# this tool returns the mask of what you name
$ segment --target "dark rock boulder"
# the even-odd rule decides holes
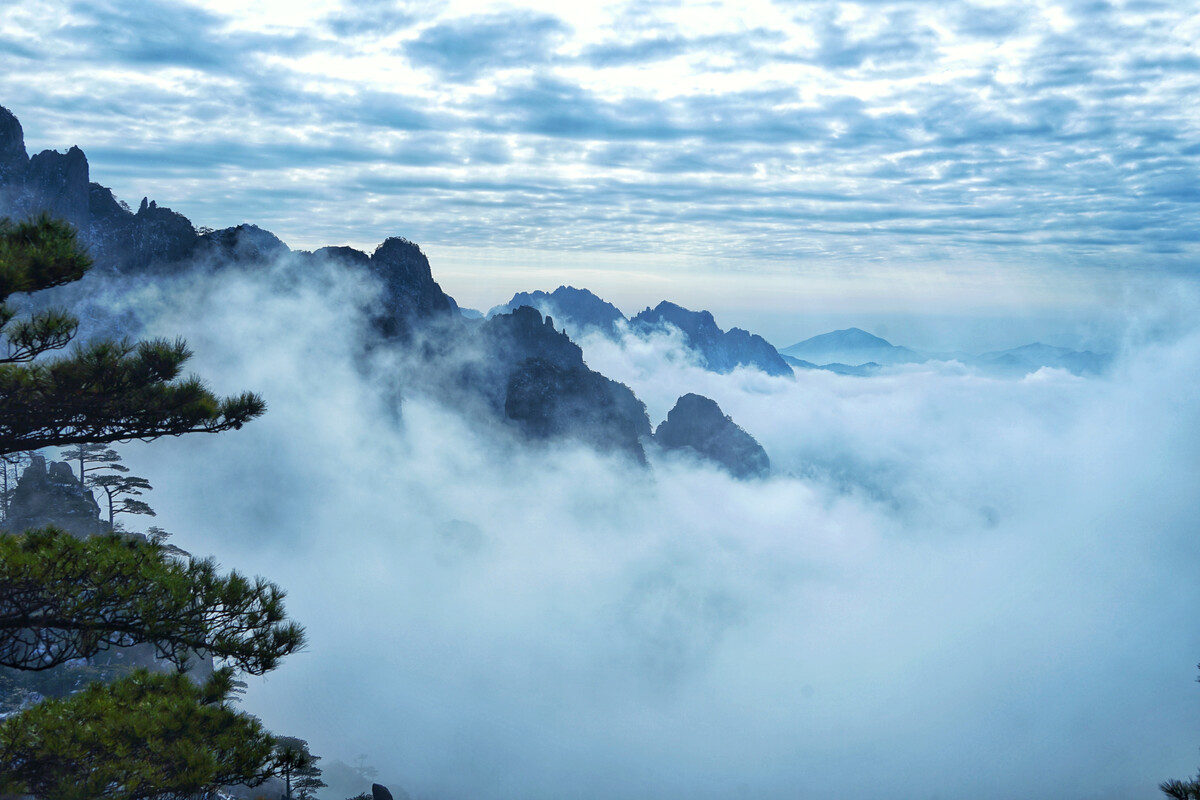
[[[312,255],[319,260],[327,260],[354,267],[369,268],[371,258],[368,254],[353,248],[345,246],[329,246],[318,249]]]
[[[87,237],[93,256],[100,263],[120,271],[135,270],[160,265],[175,265],[189,258],[195,253],[200,241],[199,235],[190,221],[183,215],[144,199],[137,213],[133,213],[128,206],[116,199],[111,190],[93,182],[90,186],[89,202],[90,226]]]
[[[650,331],[670,325],[682,331],[689,347],[697,351],[702,357],[708,370],[719,373],[727,373],[739,366],[753,367],[775,376],[793,376],[793,371],[771,344],[761,337],[738,328],[726,332],[719,328],[709,311],[691,311],[665,300],[653,309],[647,308],[629,321],[633,330]]]
[[[681,397],[654,434],[654,441],[668,451],[689,449],[701,456],[718,464],[738,478],[765,477],[770,471],[769,458],[759,443],[723,413],[715,401],[697,394],[688,394]]]
[[[100,519],[100,508],[91,490],[86,489],[75,475],[69,465],[63,462],[51,462],[48,470],[44,457],[35,456],[32,463],[22,474],[12,496],[5,525],[8,530],[17,532],[32,528],[53,525],[81,538],[107,531],[107,524]]]
[[[373,782],[371,789],[372,795],[372,800],[393,800],[393,794],[384,786]]]

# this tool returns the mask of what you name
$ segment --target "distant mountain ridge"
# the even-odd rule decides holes
[[[513,311],[522,306],[528,306],[556,319],[563,330],[574,328],[581,333],[593,329],[615,337],[619,323],[626,322],[626,317],[616,306],[603,300],[588,290],[563,285],[549,293],[539,290],[532,292],[518,292],[508,303],[489,309],[487,316]]]
[[[623,323],[632,332],[645,334],[671,326],[681,331],[688,346],[699,355],[706,369],[719,373],[727,373],[740,366],[754,368],[775,376],[792,376],[793,372],[772,345],[760,336],[739,328],[722,331],[709,311],[693,311],[665,300],[653,308],[647,308],[629,320],[615,305],[603,300],[588,290],[567,286],[560,286],[552,292],[537,291],[516,293],[508,303],[493,307],[488,313],[488,317],[526,305],[554,318],[564,330],[572,329],[581,334],[597,331],[613,339],[621,337]]]
[[[726,332],[717,326],[711,313],[707,311],[691,311],[668,301],[662,301],[657,307],[646,309],[630,320],[630,328],[636,331],[647,332],[669,325],[682,331],[688,344],[702,356],[708,370],[719,373],[727,373],[740,366],[754,367],[770,375],[791,377],[794,373],[771,344],[760,336],[736,327]]]
[[[871,362],[882,365],[887,365],[917,362],[927,360],[909,348],[896,346],[885,340],[857,328],[849,328],[818,335],[780,350],[781,354],[820,365],[836,363],[854,366]]]
[[[1111,363],[1112,355],[1035,343],[1010,349],[975,355],[960,353],[949,354],[927,353],[896,345],[858,328],[847,328],[812,337],[779,351],[792,366],[802,369],[822,369],[842,374],[864,376],[875,374],[884,366],[955,360],[998,375],[1019,376],[1046,367],[1064,369],[1078,375],[1094,375],[1103,373]]]
[[[562,287],[554,293],[521,293],[509,313],[492,312],[486,320],[464,313],[434,279],[429,262],[418,245],[401,237],[389,237],[370,254],[348,247],[325,247],[314,252],[294,251],[272,233],[249,223],[220,230],[198,229],[185,217],[144,197],[136,213],[105,187],[90,181],[89,165],[83,151],[75,146],[65,153],[46,151],[29,158],[18,119],[0,106],[0,216],[19,218],[44,212],[72,223],[97,264],[88,280],[105,280],[117,275],[161,276],[208,271],[218,280],[223,271],[256,271],[275,261],[301,279],[313,264],[331,264],[378,280],[381,290],[375,304],[359,310],[370,322],[364,349],[391,348],[398,356],[406,388],[429,393],[483,425],[498,423],[528,441],[576,440],[599,451],[620,454],[647,465],[643,443],[653,438],[645,406],[628,387],[589,369],[578,346],[535,307],[548,301],[568,309],[572,324],[585,324],[611,331],[626,320],[619,310],[584,290]]]

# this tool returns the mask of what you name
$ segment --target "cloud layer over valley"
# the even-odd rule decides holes
[[[372,288],[335,271],[298,282],[285,263],[274,268],[135,288],[119,300],[151,318],[144,333],[183,334],[197,352],[194,366],[223,392],[259,389],[271,405],[268,415],[237,433],[128,446],[127,461],[156,485],[151,499],[179,546],[278,582],[289,590],[289,609],[309,630],[311,646],[249,689],[246,706],[279,732],[306,737],[317,753],[347,761],[364,752],[386,781],[421,798],[812,797],[1152,798],[1159,780],[1192,774],[1200,693],[1193,681],[1200,645],[1195,620],[1200,426],[1192,387],[1200,385],[1200,332],[1186,322],[1198,299],[1183,288],[1169,314],[1149,307],[1109,377],[1085,379],[1048,369],[1019,380],[989,378],[951,365],[917,365],[868,379],[805,370],[791,380],[740,369],[722,376],[697,369],[669,336],[583,341],[589,365],[635,389],[656,425],[679,395],[690,390],[711,397],[768,450],[775,474],[763,481],[737,481],[697,462],[651,454],[651,469],[566,444],[522,445],[502,429],[470,420],[420,394],[385,350],[365,369],[357,349],[355,305]]]

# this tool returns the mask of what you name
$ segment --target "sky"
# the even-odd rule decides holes
[[[1197,248],[1200,57],[1200,5],[1193,1],[1030,0],[1026,2],[662,2],[315,2],[20,0],[0,8],[0,100],[23,121],[30,150],[83,146],[96,179],[135,206],[146,194],[209,228],[253,221],[300,250],[345,243],[370,251],[387,236],[404,235],[429,252],[437,279],[465,306],[487,308],[522,290],[586,285],[631,314],[664,298],[714,311],[720,324],[754,326],[780,347],[843,323],[890,330],[911,346],[1012,347],[1041,332],[1062,345],[1110,344],[1116,334],[1105,314],[1134,295],[1157,293],[1163,276],[1193,275]]]

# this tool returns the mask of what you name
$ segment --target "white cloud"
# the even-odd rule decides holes
[[[1154,797],[1158,780],[1191,774],[1196,748],[1194,666],[1200,646],[1194,622],[1199,427],[1187,389],[1200,380],[1200,339],[1191,326],[1169,328],[1196,299],[1180,291],[1174,311],[1144,317],[1153,335],[1131,349],[1112,378],[1087,381],[1049,370],[1021,381],[995,381],[952,369],[916,369],[870,380],[807,372],[792,383],[742,371],[719,377],[673,357],[678,343],[661,337],[603,350],[586,341],[588,362],[632,383],[659,422],[675,395],[690,390],[709,395],[764,444],[780,474],[767,481],[743,483],[683,462],[658,462],[651,473],[569,447],[521,448],[500,432],[465,420],[412,392],[403,376],[351,367],[352,297],[335,280],[312,287],[226,275],[201,290],[161,295],[163,315],[151,330],[185,334],[198,352],[195,367],[226,391],[259,388],[272,406],[267,416],[236,433],[129,447],[127,461],[156,484],[152,502],[180,545],[282,583],[293,615],[308,626],[312,646],[251,687],[246,706],[280,731],[305,737],[327,758],[368,753],[385,780],[426,798],[697,797],[891,796]],[[397,419],[382,398],[397,387],[406,397]]]

